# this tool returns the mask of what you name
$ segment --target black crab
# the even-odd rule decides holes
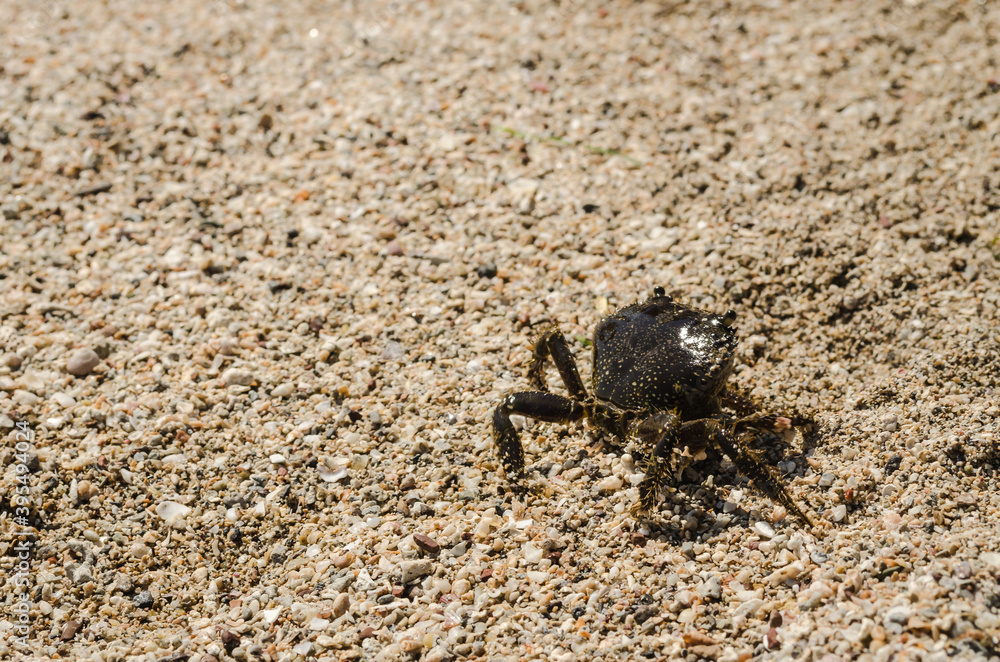
[[[800,416],[785,417],[759,411],[753,401],[725,386],[733,367],[738,338],[733,326],[737,313],[713,314],[677,303],[658,286],[650,298],[619,309],[599,322],[593,336],[593,396],[585,387],[564,336],[556,329],[546,329],[537,339],[527,375],[536,390],[508,394],[493,414],[493,436],[506,477],[515,490],[524,490],[525,474],[524,449],[510,418],[512,413],[547,422],[569,423],[586,419],[593,427],[614,436],[623,447],[637,455],[645,477],[639,485],[638,513],[647,514],[656,508],[658,491],[669,483],[673,450],[685,449],[693,456],[713,447],[726,455],[764,494],[811,527],[812,522],[771,470],[747,444],[761,429],[784,429],[811,423]],[[548,392],[544,371],[548,357],[555,364],[570,397]]]

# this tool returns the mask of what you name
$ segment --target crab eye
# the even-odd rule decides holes
[[[729,310],[723,315],[721,319],[721,323],[724,327],[729,328],[733,326],[737,316],[734,310]]]
[[[665,295],[665,289],[661,286],[655,286],[653,292],[654,296],[661,297]]]

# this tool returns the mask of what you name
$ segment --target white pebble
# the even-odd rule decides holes
[[[801,575],[804,571],[804,565],[797,561],[782,568],[780,568],[769,575],[765,580],[772,586],[778,586],[782,584],[787,580],[794,579]]]
[[[293,388],[291,384],[287,383],[283,383],[273,389],[270,394],[274,397],[286,397],[292,394]]]
[[[67,394],[63,393],[56,393],[52,395],[52,399],[60,406],[64,408],[68,408],[74,406],[76,403],[75,399],[71,396]]]
[[[544,550],[529,542],[528,542],[523,545],[524,557],[527,562],[533,564],[537,563],[544,557]]]
[[[156,506],[155,510],[156,514],[164,520],[168,521],[176,517],[185,517],[191,512],[190,508],[182,504],[172,501],[164,501]]]
[[[772,526],[766,522],[762,521],[759,521],[754,524],[754,528],[757,533],[763,537],[770,538],[774,536],[775,532]]]
[[[621,489],[623,482],[619,476],[612,475],[605,478],[598,482],[596,488],[603,493],[613,492]]]
[[[1000,553],[988,551],[981,554],[980,559],[985,563],[997,569],[1000,569]]]

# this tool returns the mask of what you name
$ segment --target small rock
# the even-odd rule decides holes
[[[497,264],[490,263],[477,267],[476,271],[477,275],[481,278],[492,278],[496,276],[498,272]]]
[[[1000,553],[988,551],[981,554],[979,558],[985,563],[991,566],[996,569],[1000,569]]]
[[[40,402],[40,398],[29,391],[21,389],[16,389],[13,393],[12,399],[15,403],[29,407],[34,407]]]
[[[270,394],[274,397],[286,397],[292,394],[294,389],[292,385],[288,383],[282,383],[273,389]]]
[[[382,354],[382,359],[388,361],[396,361],[402,358],[405,354],[404,348],[400,342],[393,340],[387,342]]]
[[[739,605],[733,613],[733,620],[740,618],[749,618],[754,616],[764,603],[764,600],[759,598],[752,598]]]
[[[447,662],[452,659],[452,655],[441,644],[428,650],[422,658],[422,662]]]
[[[893,623],[902,626],[907,624],[911,614],[911,609],[906,606],[897,606],[886,611],[884,618],[886,625]]]
[[[52,399],[59,405],[64,408],[68,408],[74,406],[76,403],[75,399],[71,396],[67,394],[63,393],[56,393],[52,395]]]
[[[778,634],[776,628],[770,627],[764,638],[764,645],[767,650],[773,650],[779,647]]]
[[[716,575],[712,575],[698,587],[697,592],[703,599],[716,601],[721,599],[722,595],[722,583],[721,578]]]
[[[832,486],[835,481],[835,474],[828,472],[826,472],[821,475],[818,485],[821,487],[828,487]]]
[[[101,359],[95,351],[89,348],[81,348],[72,355],[67,362],[66,368],[69,373],[75,376],[85,376],[91,373],[99,364]]]
[[[73,640],[80,626],[79,622],[75,620],[70,620],[65,625],[60,636],[60,639],[65,642]]]
[[[798,578],[804,571],[804,565],[800,562],[794,562],[775,571],[766,577],[765,581],[772,586],[778,586],[788,580]]]
[[[642,624],[650,618],[657,615],[661,608],[657,605],[643,605],[636,610],[634,614],[634,619],[637,624]]]
[[[141,542],[136,542],[131,546],[130,551],[131,555],[136,559],[140,560],[145,557],[152,555],[151,549],[145,544]]]
[[[845,518],[846,514],[846,506],[842,504],[834,507],[830,510],[832,520],[835,522],[840,522]]]
[[[156,506],[155,511],[158,516],[167,521],[177,518],[181,518],[185,517],[191,512],[191,508],[176,502],[167,500],[162,502]]]
[[[134,587],[134,582],[128,575],[120,574],[116,580],[114,585],[114,589],[126,594],[131,592]]]
[[[272,549],[269,558],[270,562],[277,565],[283,564],[287,558],[288,554],[287,548],[280,544],[276,544]]]
[[[346,591],[338,595],[333,604],[332,611],[334,618],[338,618],[347,612],[350,605],[350,596]]]
[[[757,533],[763,537],[770,539],[774,536],[775,532],[773,528],[769,523],[763,521],[759,521],[754,524],[754,529]]]
[[[425,552],[436,555],[440,550],[440,545],[433,539],[421,533],[413,533],[413,539],[416,545]]]
[[[596,486],[599,492],[605,493],[614,492],[621,489],[623,485],[622,479],[618,476],[612,475],[605,478],[598,482]]]
[[[253,375],[246,371],[234,368],[230,368],[225,371],[222,376],[222,380],[226,386],[232,386],[236,385],[241,386],[248,386],[252,384],[254,379]]]
[[[219,633],[220,639],[227,651],[231,653],[241,642],[241,637],[236,633],[226,629],[221,629]]]
[[[98,491],[89,480],[84,479],[79,482],[77,488],[77,498],[78,502],[84,502],[89,501],[92,496],[96,495]]]
[[[150,591],[146,590],[137,595],[133,600],[135,607],[139,609],[148,609],[153,606],[154,602]]]
[[[415,580],[428,575],[433,571],[433,564],[430,560],[424,559],[418,560],[404,561],[400,563],[401,579],[401,583],[407,584]]]
[[[544,549],[535,545],[531,542],[526,542],[523,547],[524,557],[527,562],[531,564],[539,563],[543,557],[545,553]]]
[[[81,585],[93,581],[93,567],[88,563],[84,563],[79,565],[71,565],[67,567],[67,572],[74,584]]]

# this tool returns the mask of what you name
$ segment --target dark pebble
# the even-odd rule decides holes
[[[112,183],[101,183],[80,189],[75,194],[76,197],[83,197],[109,191],[112,187]]]
[[[477,275],[481,278],[492,278],[496,276],[498,272],[498,269],[496,265],[491,263],[477,267],[476,271]]]
[[[133,600],[135,606],[139,609],[148,609],[153,606],[154,602],[150,592],[146,590],[137,595]]]
[[[440,550],[440,545],[433,539],[421,533],[415,533],[413,536],[414,541],[419,548],[431,554],[437,554]]]
[[[79,622],[75,620],[70,620],[65,626],[62,631],[60,638],[63,641],[71,641],[75,636],[80,626]]]

